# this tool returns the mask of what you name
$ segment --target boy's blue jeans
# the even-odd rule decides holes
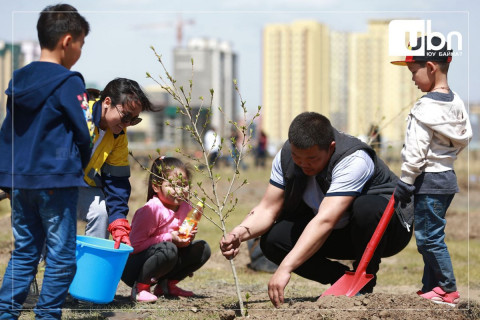
[[[418,251],[422,254],[424,262],[424,271],[422,281],[423,285],[422,292],[428,292],[438,286],[448,293],[457,290],[455,277],[451,260],[445,241],[445,229],[446,223],[445,214],[455,194],[416,194],[414,198],[415,210],[415,234]]]
[[[28,294],[30,284],[35,276],[39,260],[45,240],[47,245],[46,265],[42,287],[38,302],[34,310],[37,318],[46,319],[61,319],[61,308],[65,300],[69,286],[76,272],[76,260],[75,256],[76,242],[76,209],[78,197],[78,188],[72,188],[31,190],[23,189],[14,189],[11,194],[12,214],[12,228],[15,241],[15,247],[5,273],[0,291],[0,319],[17,319]]]

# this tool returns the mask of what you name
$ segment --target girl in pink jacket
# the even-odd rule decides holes
[[[137,210],[132,220],[130,238],[134,251],[129,257],[121,279],[132,288],[131,300],[139,302],[155,302],[158,296],[167,295],[188,297],[193,296],[193,292],[184,290],[176,286],[177,283],[197,270],[209,259],[211,253],[209,245],[203,240],[192,241],[180,238],[178,230],[183,221],[192,207],[184,200],[188,198],[189,183],[191,176],[191,172],[181,160],[173,157],[161,157],[156,159],[152,165],[148,186],[147,203],[141,208]],[[149,287],[156,284],[152,295]],[[195,229],[192,233],[197,233]]]

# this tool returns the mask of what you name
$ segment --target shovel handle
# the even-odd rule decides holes
[[[370,240],[357,268],[355,273],[359,273],[362,274],[366,272],[366,269],[378,245],[381,240],[386,229],[390,221],[394,211],[394,205],[395,203],[394,196],[392,195],[386,208]]]

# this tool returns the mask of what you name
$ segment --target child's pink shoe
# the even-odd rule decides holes
[[[149,303],[150,302],[154,302],[158,299],[155,295],[150,293],[150,292],[144,290],[136,294],[135,301],[138,302],[145,302]]]
[[[150,293],[150,285],[148,284],[139,283],[135,283],[132,289],[131,296],[131,300],[137,302],[154,302],[158,299],[156,295]]]
[[[439,287],[435,287],[432,291],[419,295],[424,298],[429,299],[435,303],[444,304],[454,307],[458,304],[460,297],[458,291],[446,293],[443,289]]]

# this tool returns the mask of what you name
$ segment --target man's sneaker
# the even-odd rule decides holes
[[[439,287],[435,287],[432,291],[419,295],[424,298],[429,299],[435,303],[444,304],[454,307],[458,304],[460,297],[458,291],[451,292],[447,293],[443,289]]]
[[[150,293],[150,284],[135,283],[133,287],[132,288],[131,296],[131,300],[135,302],[154,302],[158,299],[156,295]]]

